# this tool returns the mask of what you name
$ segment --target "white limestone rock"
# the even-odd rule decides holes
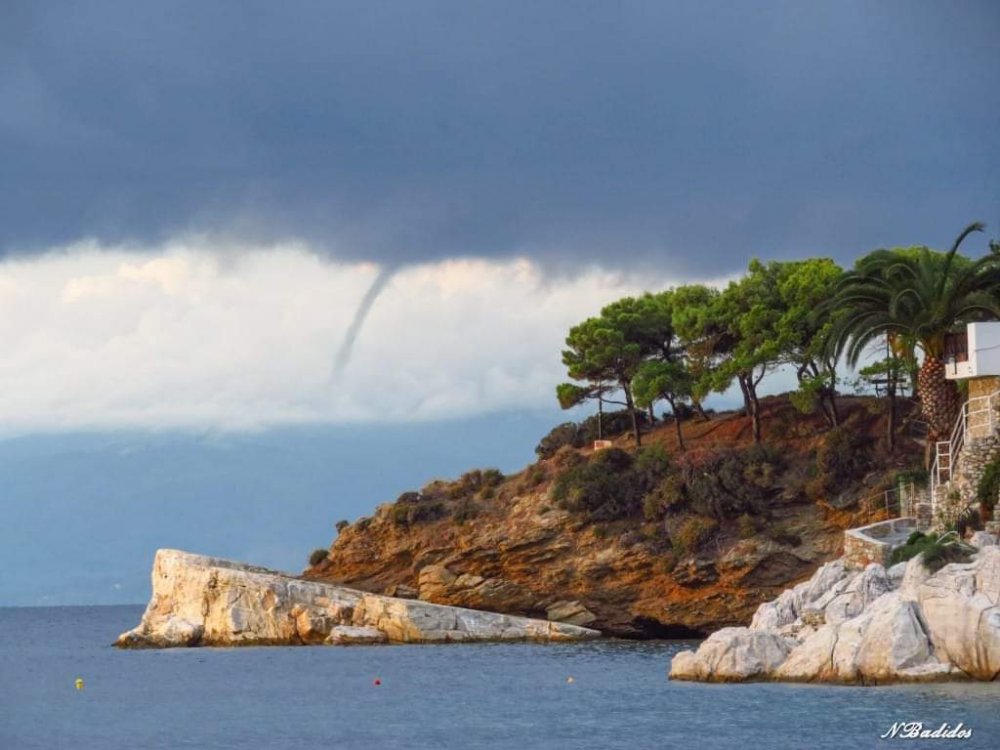
[[[996,536],[985,531],[977,531],[973,533],[969,543],[978,548],[983,548],[989,546],[998,546],[998,540]]]
[[[221,559],[172,550],[158,550],[152,572],[153,594],[139,626],[118,637],[117,646],[128,648],[204,645],[281,645],[341,642],[368,636],[342,627],[374,630],[390,642],[446,642],[484,640],[523,640],[556,641],[599,637],[598,631],[567,624],[431,604],[426,602],[365,593],[340,586],[298,579],[278,572]]]
[[[887,578],[884,567],[877,563],[870,563],[861,574],[853,578],[841,594],[832,599],[823,610],[827,623],[835,624],[857,616],[862,613],[867,606],[876,599],[892,590],[892,586]]]
[[[983,545],[970,563],[948,565],[932,575],[919,557],[893,568],[890,575],[875,563],[862,572],[839,577],[831,574],[825,585],[810,585],[820,579],[819,571],[811,581],[784,592],[779,598],[760,607],[750,628],[724,628],[703,642],[697,651],[682,652],[673,659],[670,678],[707,681],[776,680],[873,683],[959,679],[997,680],[1000,676],[1000,545]]]
[[[1000,584],[1000,547],[990,546],[982,549],[973,563],[947,565],[935,575],[929,578],[919,587],[918,594],[920,607],[936,652],[942,657],[973,678],[983,680],[994,680],[1000,675],[1000,608],[997,604]]]
[[[920,586],[929,578],[931,574],[924,565],[920,554],[906,562],[903,577],[898,589],[901,596],[905,599],[913,601],[917,601]]]
[[[825,625],[816,630],[791,651],[788,657],[775,672],[775,677],[780,680],[805,682],[828,679],[832,671],[832,654],[837,641],[837,627]]]
[[[713,634],[701,644],[697,652],[681,652],[693,655],[679,658],[681,654],[674,658],[670,673],[672,679],[687,679],[723,682],[748,680],[768,677],[786,659],[795,642],[774,633],[746,628],[725,628]]]
[[[891,681],[907,670],[939,663],[933,654],[933,648],[920,620],[917,606],[914,602],[903,599],[898,593],[893,592],[880,597],[863,615],[867,620],[864,625],[860,644],[856,657],[857,674],[865,681],[870,683]]]

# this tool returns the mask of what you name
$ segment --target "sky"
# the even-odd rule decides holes
[[[1000,85],[1000,6],[987,0],[853,2],[293,2],[5,1],[0,8],[0,460],[24,481],[0,499],[30,532],[12,537],[0,565],[27,558],[57,541],[44,524],[71,506],[106,520],[86,534],[108,540],[130,536],[143,544],[87,563],[98,581],[119,581],[147,565],[155,544],[213,546],[171,510],[211,489],[220,514],[241,505],[249,471],[277,497],[237,524],[241,541],[211,549],[291,568],[307,553],[297,533],[276,544],[269,534],[289,503],[307,518],[360,515],[395,492],[471,463],[511,468],[530,459],[535,434],[565,417],[554,405],[553,386],[564,378],[558,352],[567,328],[618,297],[691,281],[725,283],[750,260],[826,255],[846,264],[875,247],[921,244],[944,248],[973,219],[989,224],[965,249],[978,254],[1000,231]],[[38,596],[0,589],[0,603],[118,601],[103,583],[59,590],[59,569],[33,567]],[[279,455],[311,441],[356,459],[326,465],[315,451],[312,485],[277,482],[288,470]],[[122,516],[100,504],[130,487],[143,487],[149,512]],[[366,459],[396,451],[427,459],[387,462],[375,487]],[[138,458],[108,468],[108,455],[137,455],[159,455],[171,471],[153,472]],[[348,489],[332,506],[323,499],[326,481]],[[89,455],[90,478],[82,482],[71,455]],[[414,433],[434,444],[434,456],[414,448]],[[191,468],[213,456],[211,477]]]

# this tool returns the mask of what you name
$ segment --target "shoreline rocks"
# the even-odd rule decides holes
[[[139,626],[119,636],[115,645],[122,648],[157,648],[204,645],[210,646],[405,643],[434,643],[480,641],[570,641],[600,637],[600,632],[571,624],[492,613],[358,591],[333,584],[308,581],[263,568],[177,550],[161,549],[156,552],[152,573],[153,593]]]
[[[721,629],[703,642],[696,651],[684,651],[673,657],[669,679],[720,682],[762,680],[874,684],[969,679],[991,681],[1000,677],[1000,550],[994,538],[983,535],[974,540],[980,548],[971,562],[950,564],[933,574],[926,570],[919,556],[888,569],[875,562],[860,571],[850,570],[841,559],[824,565],[809,579],[759,607],[749,627]]]

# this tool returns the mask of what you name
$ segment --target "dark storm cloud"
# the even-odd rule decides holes
[[[752,253],[776,258],[823,251],[847,259],[874,245],[924,242],[943,245],[970,219],[1000,223],[1000,140],[996,135],[1000,87],[1000,9],[994,2],[773,2],[768,4],[692,2],[329,2],[7,3],[0,10],[0,250],[18,253],[90,236],[109,241],[152,242],[181,231],[205,231],[260,240],[298,235],[340,254],[392,264],[442,256],[525,253],[546,257],[653,261],[700,273],[734,270]]]

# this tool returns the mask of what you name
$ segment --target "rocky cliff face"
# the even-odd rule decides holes
[[[643,537],[640,532],[612,531],[606,534],[551,506],[544,490],[516,496],[504,514],[459,526],[446,521],[402,529],[381,513],[364,529],[346,529],[336,543],[327,562],[305,574],[308,579],[334,581],[371,591],[410,591],[424,601],[546,618],[590,626],[623,637],[690,637],[708,633],[723,626],[747,622],[759,604],[777,595],[786,586],[808,576],[818,565],[834,556],[840,543],[841,530],[828,528],[813,508],[790,509],[788,520],[797,529],[802,542],[795,547],[762,537],[750,540],[732,540],[720,555],[710,551],[681,560],[672,570],[665,567],[668,552]]]
[[[840,559],[823,566],[810,580],[784,592],[778,599],[760,606],[749,628],[726,628],[715,633],[695,651],[680,652],[671,662],[671,679],[718,681],[776,680],[808,682],[875,683],[953,679],[996,680],[1000,674],[1000,551],[995,538],[980,531],[973,540],[981,548],[971,563],[947,565],[932,576],[917,557],[886,570],[874,562],[862,571],[848,570]]]
[[[153,594],[139,626],[117,638],[119,648],[139,648],[208,645],[262,645],[447,642],[497,640],[558,641],[598,637],[599,632],[569,624],[509,616],[371,594],[333,585],[302,580],[254,566],[173,550],[158,550],[152,572]]]
[[[756,608],[840,554],[844,528],[865,523],[857,508],[838,509],[841,498],[809,491],[808,483],[816,478],[817,451],[828,435],[819,416],[802,416],[783,398],[764,402],[767,448],[777,458],[770,464],[744,459],[734,483],[752,484],[768,497],[760,512],[729,511],[713,519],[689,503],[649,519],[642,507],[609,520],[566,509],[554,491],[561,474],[597,457],[593,451],[564,448],[511,477],[490,479],[487,472],[472,472],[453,482],[432,482],[419,492],[406,493],[394,504],[381,505],[371,517],[343,524],[326,560],[303,573],[306,579],[342,584],[377,593],[401,593],[426,601],[583,624],[620,637],[686,637],[706,635],[722,627],[748,624]],[[686,451],[677,445],[672,424],[662,426],[644,436],[644,445],[662,445],[674,466],[694,466],[719,454],[749,456],[754,450],[746,418],[733,414],[683,423]],[[872,401],[844,398],[841,409],[853,435],[872,434],[869,446],[846,457],[869,456],[884,426],[884,417],[873,414]],[[872,458],[869,479],[838,483],[836,492],[851,500],[872,492],[891,473],[914,459],[903,445],[892,458]],[[711,533],[685,545],[685,522],[708,524]],[[731,488],[710,499],[726,505]],[[632,452],[627,436],[615,444]]]

